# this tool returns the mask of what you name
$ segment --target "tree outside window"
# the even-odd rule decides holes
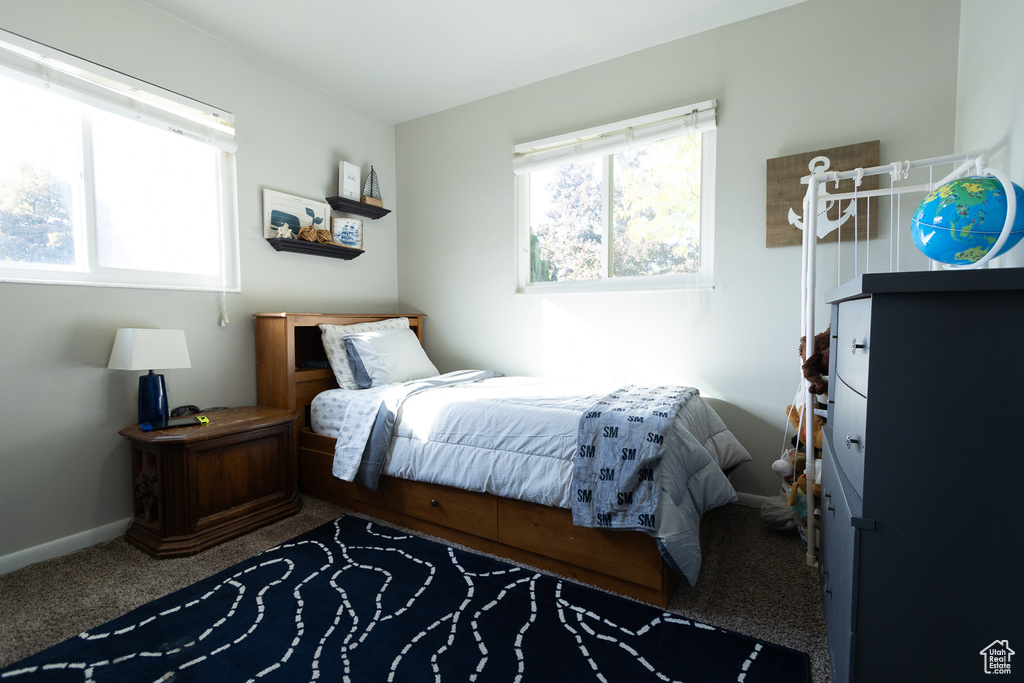
[[[692,133],[603,156],[579,159],[556,167],[531,173],[529,181],[530,239],[530,282],[596,281],[605,278],[640,277],[694,273],[699,268],[701,224],[701,135]]]

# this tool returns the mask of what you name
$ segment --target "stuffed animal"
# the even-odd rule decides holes
[[[807,501],[806,497],[807,487],[807,478],[806,474],[802,474],[790,487],[786,497],[787,502],[797,517],[806,518],[807,514]],[[812,489],[816,500],[821,498],[820,471],[820,460],[816,462],[816,474]]]
[[[799,477],[792,485],[788,491],[786,499],[796,516],[800,518],[806,518],[807,514],[807,501],[806,497],[807,485],[807,481],[806,474]],[[816,481],[813,486],[813,489],[816,500],[820,498],[821,492],[820,483]]]
[[[829,373],[830,341],[830,326],[825,331],[814,336],[812,354],[804,360],[806,337],[801,338],[799,346],[799,356],[802,361],[802,370],[804,378],[809,382],[811,393],[815,395],[827,394],[828,388],[828,383],[824,376]]]
[[[805,439],[805,424],[802,416],[803,410],[802,406],[788,405],[786,411],[790,425],[796,429],[799,443],[804,443]],[[822,447],[822,427],[825,422],[823,418],[816,414],[813,414],[812,426],[813,442],[813,447],[820,450]]]
[[[772,468],[775,473],[783,479],[786,484],[791,484],[794,478],[803,473],[806,463],[806,453],[792,448],[785,450],[780,458],[772,463]]]
[[[806,503],[806,475],[801,475],[791,486],[787,494],[787,502],[797,517],[802,518],[806,518],[807,514]]]
[[[802,451],[797,451],[793,449],[787,449],[777,461],[773,462],[772,467],[773,471],[781,477],[787,485],[792,484],[794,480],[798,480],[804,476],[806,465],[806,454]],[[815,458],[815,493],[820,494],[820,474],[821,462],[820,458]]]

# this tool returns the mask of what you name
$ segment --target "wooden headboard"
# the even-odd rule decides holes
[[[312,400],[318,393],[337,387],[333,371],[327,364],[327,357],[321,341],[320,324],[345,325],[405,317],[422,345],[424,314],[314,314],[313,313],[254,313],[256,329],[257,385],[257,401],[261,405],[291,409],[300,415],[296,425],[298,431],[309,424],[309,407]]]

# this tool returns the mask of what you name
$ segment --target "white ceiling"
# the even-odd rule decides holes
[[[805,1],[801,0],[257,0],[141,0],[393,124],[399,123],[670,41]]]

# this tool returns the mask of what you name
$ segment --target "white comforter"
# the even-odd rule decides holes
[[[410,396],[400,408],[383,474],[489,493],[555,507],[569,508],[576,438],[581,414],[615,387],[607,384],[556,381],[522,377],[501,377],[435,388]],[[723,471],[751,458],[706,402],[696,396],[683,405],[673,427],[678,438],[661,463],[662,493],[655,536],[667,559],[693,585],[700,568],[699,519],[704,512],[737,499]],[[384,388],[357,391],[335,390],[318,395],[311,404],[312,427],[316,432],[343,440],[354,431],[354,420],[374,420],[369,407]],[[336,476],[352,481],[359,466],[358,455],[352,447],[338,451],[334,468]]]

